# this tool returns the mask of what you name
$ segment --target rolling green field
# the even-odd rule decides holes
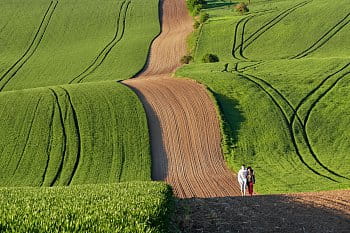
[[[62,0],[58,1],[38,0],[25,1],[20,0],[10,1],[6,0],[0,2],[0,7],[4,13],[0,17],[0,32],[1,38],[0,49],[1,53],[0,62],[0,91],[15,90],[72,83],[126,79],[134,75],[141,70],[145,63],[151,41],[160,31],[158,16],[158,0],[145,1],[137,0],[109,0],[103,1],[81,0],[76,1]]]
[[[39,188],[0,188],[0,232],[16,232],[20,233],[31,232],[121,232],[136,233],[147,232],[149,233],[164,232],[167,227],[169,214],[173,208],[171,187],[162,183],[152,182],[132,182],[126,183],[103,185],[81,185],[71,187]]]
[[[143,106],[134,92],[116,81],[132,77],[144,67],[151,42],[160,31],[158,15],[158,0],[106,0],[102,1],[84,0],[71,1],[65,0],[54,1],[44,0],[6,0],[0,2],[0,107],[0,212],[0,232],[112,232],[166,232],[167,219],[170,213],[172,194],[170,187],[164,184],[151,182],[151,165],[150,142],[146,116]],[[140,181],[135,183],[124,183],[127,181]]]
[[[57,186],[75,184],[113,183],[121,181],[142,180],[151,180],[151,162],[148,131],[146,116],[142,106],[137,97],[132,91],[123,85],[109,81],[103,82],[57,86],[6,92],[0,93],[1,122],[0,141],[1,160],[0,167],[0,186]]]
[[[178,76],[193,78],[204,84],[213,92],[222,113],[222,128],[225,139],[223,143],[225,157],[231,168],[237,171],[242,163],[252,165],[256,172],[257,180],[257,191],[261,193],[275,193],[324,190],[350,188],[350,135],[346,127],[350,124],[349,80],[350,66],[350,7],[345,0],[339,0],[332,2],[323,0],[303,1],[277,1],[257,0],[248,5],[250,11],[242,16],[233,10],[233,4],[228,1],[209,1],[204,12],[209,13],[210,19],[195,32],[198,36],[196,46],[193,50],[194,62],[177,71]],[[202,58],[207,53],[215,54],[220,58],[220,63],[206,64],[201,63]]]

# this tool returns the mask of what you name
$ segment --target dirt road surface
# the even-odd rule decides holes
[[[232,232],[263,233],[277,232],[284,233],[350,233],[350,190],[343,191],[333,191],[306,193],[275,195],[265,195],[249,197],[196,198],[177,200],[175,213],[172,220],[172,232],[195,233],[234,233]]]
[[[148,60],[144,70],[135,78],[122,82],[137,93],[146,109],[151,138],[152,158],[152,179],[157,180],[164,180],[173,186],[175,195],[180,198],[199,197],[218,197],[239,195],[239,188],[237,184],[235,175],[226,168],[223,157],[220,144],[221,138],[217,112],[212,100],[203,86],[192,81],[172,78],[171,73],[180,65],[180,58],[186,54],[186,38],[192,30],[192,20],[188,13],[184,0],[162,0],[161,5],[161,19],[162,31],[152,44]]]

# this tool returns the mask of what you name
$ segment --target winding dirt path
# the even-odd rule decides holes
[[[186,54],[186,38],[192,30],[192,20],[187,11],[184,0],[161,0],[161,17],[162,33],[156,38],[151,47],[150,53],[146,67],[137,77],[123,82],[135,91],[140,98],[146,110],[151,137],[152,159],[152,179],[157,180],[164,180],[173,186],[175,195],[181,198],[200,197],[212,197],[235,196],[240,194],[235,175],[226,168],[220,145],[221,140],[218,116],[213,102],[204,86],[189,80],[171,78],[171,74],[180,64],[180,58]]]

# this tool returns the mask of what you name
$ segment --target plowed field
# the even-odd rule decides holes
[[[175,194],[180,198],[197,197],[215,197],[230,196],[239,194],[235,176],[225,166],[220,144],[221,141],[219,123],[217,112],[212,100],[203,86],[192,81],[172,79],[171,74],[180,64],[180,59],[186,52],[186,37],[192,30],[192,21],[187,11],[184,1],[164,0],[161,4],[161,11],[162,33],[156,38],[151,47],[148,61],[143,71],[135,78],[124,82],[138,94],[146,109],[151,136],[153,163],[153,179],[166,181],[173,186]]]

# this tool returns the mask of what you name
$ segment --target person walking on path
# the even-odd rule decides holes
[[[247,177],[247,170],[245,169],[245,165],[242,165],[242,166],[238,173],[238,181],[240,185],[241,195],[244,196],[246,195]]]
[[[253,186],[255,183],[255,177],[254,170],[250,167],[248,167],[247,170],[247,180],[248,192],[250,195],[251,197],[253,194]]]

